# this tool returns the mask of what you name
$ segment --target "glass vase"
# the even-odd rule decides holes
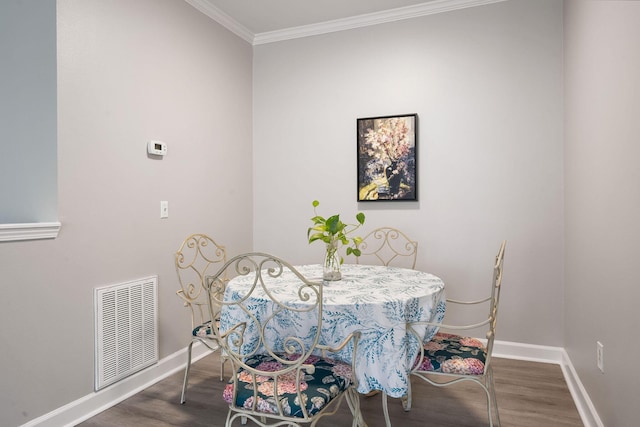
[[[323,264],[323,280],[330,281],[334,281],[341,280],[340,262],[340,258],[337,250],[338,246],[337,241],[333,241],[327,244],[326,249],[325,256]]]

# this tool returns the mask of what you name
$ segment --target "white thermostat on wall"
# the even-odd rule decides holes
[[[147,146],[147,150],[149,154],[161,156],[163,156],[167,154],[167,144],[163,142],[159,141],[149,141]]]

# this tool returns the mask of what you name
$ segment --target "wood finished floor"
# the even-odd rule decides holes
[[[224,383],[219,381],[219,355],[215,353],[195,363],[192,367],[186,404],[179,404],[183,372],[177,373],[80,424],[81,427],[170,427],[224,426],[228,407],[221,397]],[[561,371],[558,365],[494,358],[494,372],[500,416],[503,427],[566,427],[583,426]],[[413,377],[413,404],[410,412],[404,412],[399,399],[389,399],[389,408],[392,424],[396,427],[430,426],[435,427],[479,427],[488,425],[484,395],[480,387],[474,384],[458,384],[443,388],[435,387]],[[380,393],[372,397],[361,397],[362,412],[369,427],[384,427]],[[317,427],[351,427],[351,416],[345,401],[337,414],[320,420]]]

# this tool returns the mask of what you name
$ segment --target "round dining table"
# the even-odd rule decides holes
[[[322,281],[322,265],[303,265],[294,267],[308,280],[323,283],[323,299],[321,344],[332,346],[340,344],[346,336],[358,330],[361,334],[355,357],[358,392],[365,394],[379,389],[391,397],[403,397],[409,389],[409,374],[422,343],[430,340],[437,331],[437,326],[417,325],[413,322],[441,323],[444,317],[446,305],[445,288],[443,281],[435,275],[411,269],[381,266],[344,264],[341,268],[343,279],[335,281]],[[252,285],[253,277],[240,276],[229,280],[225,292],[225,301],[236,301],[242,298],[245,292]],[[279,288],[283,290],[298,280],[292,272],[268,282],[270,292],[277,296]],[[220,329],[224,330],[235,324],[239,313],[234,313],[231,306],[225,306],[222,311]],[[255,294],[245,303],[257,312],[266,310],[269,299]],[[347,346],[335,356],[346,362],[351,361],[354,346]],[[264,338],[268,340],[270,334],[283,336],[293,331],[270,330]],[[407,330],[410,324],[422,339],[421,343]],[[317,318],[307,320],[317,322]]]

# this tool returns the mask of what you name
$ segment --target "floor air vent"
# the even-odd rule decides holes
[[[134,281],[95,289],[95,323],[96,327],[95,366],[95,391],[99,390],[132,374],[158,361],[157,318],[157,275]]]

